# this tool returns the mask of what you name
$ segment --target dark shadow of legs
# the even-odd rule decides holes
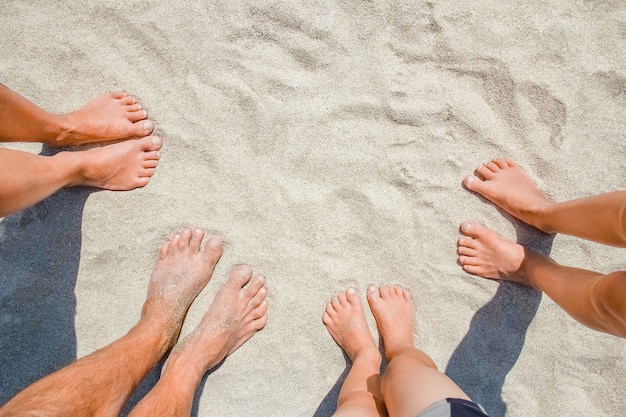
[[[339,394],[344,382],[347,377],[351,367],[351,364],[348,358],[344,352],[344,357],[346,361],[346,367],[336,382],[331,389],[326,395],[314,413],[313,417],[328,417],[332,416],[335,412],[337,407],[337,402]]]
[[[61,190],[49,198],[23,211],[6,217],[0,221],[0,353],[0,406],[33,382],[75,360],[76,356],[76,339],[74,321],[76,302],[74,293],[81,251],[81,229],[83,209],[88,196],[93,190],[85,188],[71,188]],[[42,154],[50,152],[44,148]]]
[[[451,357],[445,373],[453,380],[476,402],[480,403],[492,417],[505,417],[507,407],[502,398],[502,389],[506,376],[515,364],[523,348],[526,332],[540,304],[542,293],[532,288],[508,282],[501,282],[495,296],[473,316],[468,332]],[[545,255],[549,254],[554,236],[544,234],[522,223],[516,223],[519,244]]]
[[[132,394],[130,398],[123,408],[120,414],[120,417],[125,417],[129,415],[132,410],[150,391],[157,383],[159,381],[162,370],[169,353],[160,360],[142,381]]]
[[[209,376],[220,368],[223,364],[225,359],[223,359],[220,363],[206,373],[205,374],[195,392],[190,417],[199,417],[199,403],[200,397],[203,391],[204,391],[204,387]]]

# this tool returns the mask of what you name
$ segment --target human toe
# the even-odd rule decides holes
[[[466,221],[461,224],[460,229],[461,233],[466,236],[472,237],[472,238],[476,237],[480,235],[481,229],[485,229],[483,227],[476,223],[472,221]]]
[[[459,255],[470,256],[474,256],[476,252],[475,249],[465,246],[459,246],[461,245],[457,246],[457,254]]]
[[[359,295],[357,291],[354,287],[350,287],[346,289],[345,297],[347,302],[351,304],[356,304],[360,303],[360,299]]]
[[[253,272],[251,267],[247,265],[243,264],[236,267],[231,273],[229,277],[229,283],[238,287],[238,288],[242,288],[249,282],[252,277]]]
[[[141,106],[137,104],[138,105],[131,106],[127,106],[127,113],[126,115],[128,119],[129,120],[134,123],[137,122],[147,119],[148,115],[147,111],[142,109],[132,110],[130,109],[135,108],[137,107],[135,106]]]
[[[191,233],[191,237],[189,243],[189,250],[193,253],[198,253],[200,250],[201,244],[204,237],[204,230],[199,228],[195,228]]]
[[[180,237],[178,241],[178,250],[181,251],[186,251],[189,247],[192,234],[192,231],[188,228],[184,228],[179,234]]]
[[[245,293],[246,297],[251,298],[255,297],[263,287],[265,283],[265,278],[262,276],[255,276],[251,281],[250,285],[246,288]]]

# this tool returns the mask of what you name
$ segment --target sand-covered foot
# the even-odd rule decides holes
[[[143,137],[151,134],[154,128],[153,122],[149,120],[147,112],[135,98],[122,91],[102,95],[92,100],[79,109],[69,114],[56,116],[61,127],[55,142],[48,144],[52,146],[69,146],[95,142],[109,141]]]
[[[267,310],[265,278],[261,276],[253,276],[253,269],[246,265],[241,265],[232,271],[227,281],[218,293],[202,319],[200,324],[172,353],[168,367],[172,366],[179,369],[186,369],[190,372],[195,371],[199,376],[215,366],[238,348],[266,325],[267,319]]]
[[[460,230],[463,235],[457,243],[458,262],[466,272],[485,278],[494,279],[502,279],[530,285],[521,269],[526,253],[525,249],[520,245],[504,238],[498,234],[474,222],[469,221],[461,224]]]
[[[463,181],[463,185],[468,189],[481,195],[515,217],[542,230],[541,225],[542,214],[553,202],[547,199],[521,167],[511,160],[503,158],[499,158],[478,167],[473,175],[467,176]]]
[[[162,145],[162,140],[154,135],[142,138],[125,141],[83,151],[69,152],[65,153],[65,157],[70,157],[77,166],[75,178],[69,185],[79,185],[96,187],[116,191],[124,191],[146,186],[155,172],[160,156],[159,150]]]
[[[158,258],[153,269],[148,287],[147,298],[142,310],[142,320],[155,320],[165,327],[165,331],[170,337],[170,345],[174,344],[185,316],[191,304],[210,280],[216,265],[222,255],[223,247],[221,240],[216,237],[211,237],[202,249],[202,243],[204,236],[204,231],[200,229],[184,229],[163,244],[160,249]]]
[[[386,357],[391,360],[402,348],[409,346],[414,347],[413,333],[415,324],[414,321],[414,308],[411,295],[408,291],[398,286],[379,286],[381,287],[370,286],[367,291],[367,298],[372,312],[376,321],[383,343]]]
[[[323,322],[331,335],[336,342],[346,353],[353,363],[357,357],[372,358],[375,364],[380,365],[381,357],[369,329],[360,297],[355,288],[348,288],[345,292],[333,298],[327,305],[326,310],[322,318]]]

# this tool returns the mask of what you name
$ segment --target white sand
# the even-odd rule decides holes
[[[520,224],[460,186],[462,178],[479,164],[497,155],[517,160],[550,196],[560,200],[626,188],[623,165],[626,124],[626,6],[623,1],[504,1],[456,2],[386,1],[244,2],[82,0],[73,2],[4,2],[0,4],[0,81],[53,112],[71,111],[102,92],[122,88],[140,98],[165,141],[158,173],[145,189],[124,193],[64,190],[31,210],[0,220],[0,400],[4,402],[21,386],[78,356],[84,356],[122,336],[137,320],[159,244],[184,225],[201,226],[225,239],[225,253],[213,280],[191,308],[184,334],[194,328],[231,267],[245,261],[269,278],[270,324],[207,378],[193,412],[200,416],[331,416],[346,363],[320,320],[327,299],[352,284],[363,293],[368,283],[398,283],[411,289],[416,300],[416,342],[469,394],[495,416],[616,416],[624,414],[625,340],[595,332],[575,322],[546,297],[523,287],[484,280],[463,273],[456,263],[455,246],[460,222],[471,217],[512,239],[518,238],[564,264],[604,272],[624,269],[624,251],[564,236],[552,239]],[[22,147],[39,153],[40,146]]]

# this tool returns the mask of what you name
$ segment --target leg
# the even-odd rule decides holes
[[[149,283],[147,298],[138,324],[119,340],[96,352],[32,384],[7,403],[0,411],[0,416],[29,415],[64,416],[72,415],[117,416],[132,392],[157,362],[175,342],[178,337],[183,320],[190,305],[210,279],[214,268],[222,253],[222,244],[218,238],[211,238],[202,251],[201,245],[204,234],[201,230],[192,231],[187,229],[175,236],[162,246]]]
[[[126,139],[134,137],[143,137],[150,134],[154,127],[153,123],[147,119],[147,113],[133,96],[129,96],[123,92],[117,92],[103,95],[91,101],[77,111],[64,115],[52,115],[20,95],[0,83],[0,141],[9,142],[42,142],[52,146],[67,146],[93,142],[97,142]]]
[[[473,222],[466,222],[461,225],[461,231],[464,236],[459,239],[457,246],[459,261],[465,271],[485,278],[509,280],[532,286],[544,292],[570,315],[583,324],[593,329],[626,338],[626,272],[617,272],[606,275],[576,268],[561,266],[549,258],[533,252],[503,238],[494,232]]]
[[[347,417],[352,416],[365,417],[369,416],[376,417],[387,414],[381,399],[379,378],[380,368],[382,359],[369,330],[360,298],[354,288],[348,288],[346,293],[334,298],[327,306],[323,317],[323,321],[331,335],[337,343],[346,353],[352,362],[352,366],[339,394],[337,409],[334,416],[338,417],[342,416]]]
[[[465,178],[463,184],[470,190],[476,192],[519,219],[547,233],[562,233],[614,246],[626,247],[626,190],[558,203],[548,200],[537,188],[521,167],[509,159],[497,159],[477,168],[476,173]]]
[[[159,137],[146,137],[126,141],[84,151],[68,152],[61,152],[53,156],[44,156],[18,151],[0,148],[0,165],[3,169],[0,173],[0,218],[30,206],[46,198],[63,187],[82,185],[114,190],[129,190],[147,185],[156,168],[160,156],[158,151],[163,144]]]
[[[367,296],[372,312],[375,318],[384,344],[385,354],[390,361],[382,381],[382,392],[384,401],[391,417],[413,417],[436,402],[450,398],[469,400],[468,396],[450,379],[444,374],[438,371],[432,359],[426,354],[415,347],[413,339],[414,323],[414,310],[410,293],[399,287],[383,286],[379,288],[369,287]]]
[[[252,269],[244,265],[235,269],[224,286],[219,292],[196,330],[174,349],[169,358],[165,371],[157,384],[130,414],[131,417],[146,416],[190,416],[195,391],[205,373],[233,352],[258,331],[264,327],[267,321],[267,310],[265,280],[259,276],[252,278]]]

